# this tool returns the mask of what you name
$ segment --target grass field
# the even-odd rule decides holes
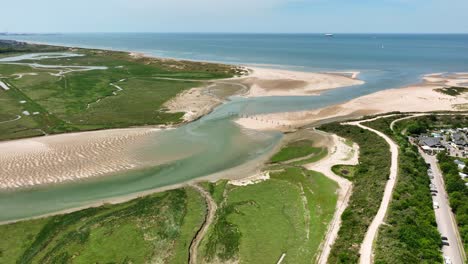
[[[193,237],[203,221],[205,210],[204,200],[195,190],[186,188],[148,196],[125,203],[116,205],[109,205],[84,210],[64,215],[0,226],[2,237],[0,241],[0,263],[149,263],[185,263],[188,258],[188,248]]]
[[[356,173],[358,167],[354,165],[336,165],[332,167],[332,171],[336,174],[340,176],[348,179],[352,181],[353,180]]]
[[[53,68],[35,68],[25,65],[0,64],[0,80],[6,83],[11,90],[5,91],[0,88],[0,140],[76,131],[149,125],[172,124],[181,122],[182,113],[168,113],[163,104],[184,90],[202,86],[206,80],[225,78],[242,74],[242,70],[232,66],[218,64],[150,58],[133,57],[124,52],[80,49],[74,49],[73,52],[85,55],[80,57],[43,59],[39,61],[27,60],[21,62],[38,63],[46,65],[85,66],[99,66],[108,68],[83,71],[75,71],[57,75],[61,69]],[[22,115],[23,110],[37,115]],[[12,121],[17,115],[22,116],[20,120]],[[28,73],[20,78],[17,74]],[[175,80],[164,79],[160,77],[179,79]],[[124,90],[119,90],[116,85]]]
[[[219,194],[222,188],[225,197],[219,201],[219,207],[216,220],[199,249],[202,254],[201,262],[213,262],[238,260],[242,263],[276,263],[283,253],[287,253],[283,263],[311,263],[315,258],[320,243],[324,237],[328,223],[332,218],[337,198],[335,192],[337,187],[335,183],[319,173],[296,167],[290,167],[282,171],[271,174],[271,179],[260,183],[241,187],[229,185],[212,188]]]
[[[314,262],[320,244],[324,237],[329,222],[332,218],[337,200],[336,194],[337,184],[319,173],[307,170],[294,163],[289,161],[315,154],[306,161],[301,160],[296,162],[306,162],[312,159],[317,160],[326,155],[326,149],[313,147],[313,142],[306,139],[289,143],[274,156],[270,162],[282,162],[282,164],[271,165],[266,168],[272,170],[269,180],[246,186],[235,186],[221,182],[205,185],[219,206],[216,219],[210,228],[199,249],[199,263],[213,263],[237,261],[241,263],[276,263],[283,253],[287,254],[282,263],[309,263]]]
[[[313,147],[313,141],[305,139],[304,140],[300,140],[289,143],[285,146],[277,153],[271,158],[271,163],[277,163],[305,157],[310,155],[319,153],[321,149],[319,148]]]

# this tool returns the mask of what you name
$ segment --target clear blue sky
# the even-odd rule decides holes
[[[0,0],[1,13],[0,20],[0,31],[19,32],[287,32],[291,33],[304,32],[364,32],[387,33],[391,32],[412,33],[450,32],[468,33],[468,0],[81,0],[77,1],[63,0],[26,0],[20,1]]]

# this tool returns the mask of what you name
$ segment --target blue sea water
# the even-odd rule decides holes
[[[242,98],[237,97],[218,107],[210,114],[197,121],[174,130],[167,131],[157,137],[165,138],[164,148],[153,150],[161,155],[168,149],[185,152],[189,146],[195,145],[202,150],[198,154],[165,166],[142,172],[138,171],[101,179],[15,192],[0,193],[0,221],[35,216],[92,203],[99,200],[128,195],[189,180],[225,170],[265,155],[271,151],[282,137],[277,133],[245,132],[234,125],[229,113],[249,114],[314,109],[338,103],[383,89],[396,88],[420,81],[422,74],[438,72],[468,72],[468,35],[415,35],[393,34],[339,34],[329,38],[318,34],[168,34],[146,33],[102,33],[98,34],[74,34],[7,36],[0,36],[0,39],[12,39],[62,45],[143,52],[155,56],[243,64],[307,71],[361,71],[359,78],[366,82],[362,85],[334,89],[317,96]]]
[[[468,34],[337,34],[333,37],[327,37],[321,34],[229,34],[179,33],[76,33],[74,34],[65,34],[0,36],[4,38],[61,45],[143,52],[152,56],[243,64],[306,71],[339,71],[354,70],[361,71],[359,78],[367,82],[358,89],[348,89],[347,96],[337,96],[332,93],[336,103],[383,89],[394,88],[418,82],[424,73],[468,71]]]
[[[227,34],[161,33],[84,33],[76,34],[9,36],[4,36],[12,39],[33,41],[54,44],[132,51],[138,51],[157,56],[247,64],[263,64],[278,65],[307,70],[348,70],[352,69],[365,70],[398,70],[402,69],[421,72],[457,71],[468,68],[468,34],[338,34],[333,37],[326,37],[320,34]]]

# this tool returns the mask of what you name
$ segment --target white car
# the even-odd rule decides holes
[[[445,256],[444,257],[444,263],[447,264],[452,264],[452,262],[450,258],[451,257]]]
[[[438,209],[439,207],[439,203],[437,202],[433,202],[433,207],[434,209]]]

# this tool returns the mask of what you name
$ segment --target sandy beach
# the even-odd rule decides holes
[[[425,75],[423,83],[402,88],[385,90],[357,98],[344,103],[315,110],[266,114],[237,119],[236,122],[243,127],[260,130],[269,130],[290,131],[302,126],[316,123],[323,120],[350,117],[359,117],[365,115],[385,113],[394,111],[411,112],[448,111],[466,110],[468,103],[468,94],[464,94],[457,96],[451,96],[435,90],[453,85],[458,86],[466,86],[466,73],[461,73],[449,75],[437,74]]]
[[[8,189],[28,187],[36,185],[61,183],[67,181],[79,180],[85,178],[101,176],[149,165],[143,162],[132,155],[134,149],[143,144],[149,135],[157,133],[160,129],[150,128],[134,128],[130,129],[118,129],[67,134],[9,141],[0,143],[0,189]]]
[[[250,73],[246,78],[240,79],[241,82],[249,86],[251,90],[243,96],[250,97],[273,96],[294,96],[317,95],[326,90],[342,87],[363,84],[364,82],[357,79],[359,72],[318,73],[294,71],[275,69],[249,67]]]

